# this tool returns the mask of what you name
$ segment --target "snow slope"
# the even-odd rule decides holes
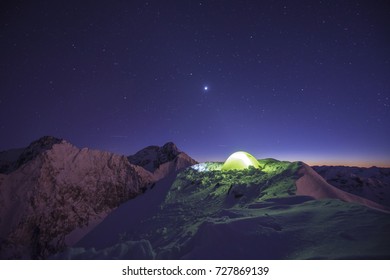
[[[364,168],[356,167],[334,166],[315,166],[311,167],[326,180],[330,184],[342,190],[368,199],[383,205],[390,207],[390,168],[380,168],[376,167]]]
[[[158,188],[149,190],[146,194],[126,203],[114,211],[98,226],[87,235],[75,246],[51,258],[68,259],[362,259],[388,259],[390,255],[390,245],[388,239],[390,232],[390,223],[389,214],[375,204],[370,204],[358,197],[349,195],[328,184],[308,166],[299,162],[291,163],[268,159],[259,161],[263,170],[251,169],[240,171],[220,171],[220,163],[203,163],[186,169],[178,174],[173,183],[168,180],[159,182]],[[136,217],[129,215],[135,210],[142,214]]]
[[[12,168],[0,176],[0,258],[43,258],[75,243],[102,221],[113,209],[151,188],[156,181],[183,167],[188,166],[196,162],[176,149],[172,152],[170,144],[161,154],[161,158],[166,153],[175,153],[174,157],[170,157],[159,165],[153,174],[142,167],[130,163],[125,156],[85,148],[80,149],[63,140],[52,137],[43,137],[33,143],[22,151],[17,159],[13,159]],[[137,211],[130,215],[139,215]]]
[[[170,188],[176,177],[174,172],[160,181],[156,182],[154,186],[142,195],[137,197],[132,200],[125,203],[120,206],[107,217],[104,223],[100,224],[85,237],[76,244],[77,246],[86,247],[95,247],[95,249],[100,249],[114,245],[119,240],[127,238],[126,233],[132,231],[134,233],[143,221],[156,214],[161,210],[161,206]]]
[[[310,196],[317,199],[323,199],[328,198],[339,199],[343,201],[362,204],[368,207],[390,213],[390,208],[363,197],[358,196],[342,190],[333,186],[328,183],[316,172],[312,168],[305,164],[304,163],[301,169],[300,169],[298,174],[302,175],[296,182],[297,190],[296,194]]]

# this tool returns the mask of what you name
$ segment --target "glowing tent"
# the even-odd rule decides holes
[[[234,153],[228,157],[228,158],[223,165],[221,169],[222,170],[241,170],[246,169],[250,166],[252,166],[255,168],[260,168],[259,162],[257,161],[255,157],[248,153],[246,152],[240,151]]]

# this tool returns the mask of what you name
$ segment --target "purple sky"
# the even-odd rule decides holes
[[[171,140],[196,160],[224,160],[234,151],[245,150],[260,158],[269,157],[306,162],[390,165],[390,6],[387,1],[7,1],[2,1],[0,9],[0,150],[24,146],[43,135],[51,135],[63,138],[78,146],[106,150],[128,155],[148,145],[160,145]]]

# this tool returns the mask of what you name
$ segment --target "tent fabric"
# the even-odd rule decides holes
[[[259,162],[257,161],[255,157],[248,153],[243,151],[239,151],[234,153],[228,157],[228,158],[223,165],[221,169],[222,170],[241,170],[249,168],[251,165],[255,168],[260,168]]]

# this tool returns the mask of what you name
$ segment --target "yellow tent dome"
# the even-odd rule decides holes
[[[243,151],[239,151],[234,153],[228,157],[228,158],[223,165],[221,169],[222,170],[226,171],[227,170],[241,170],[246,169],[252,166],[255,168],[260,168],[259,162],[257,161],[255,157],[248,153]]]

